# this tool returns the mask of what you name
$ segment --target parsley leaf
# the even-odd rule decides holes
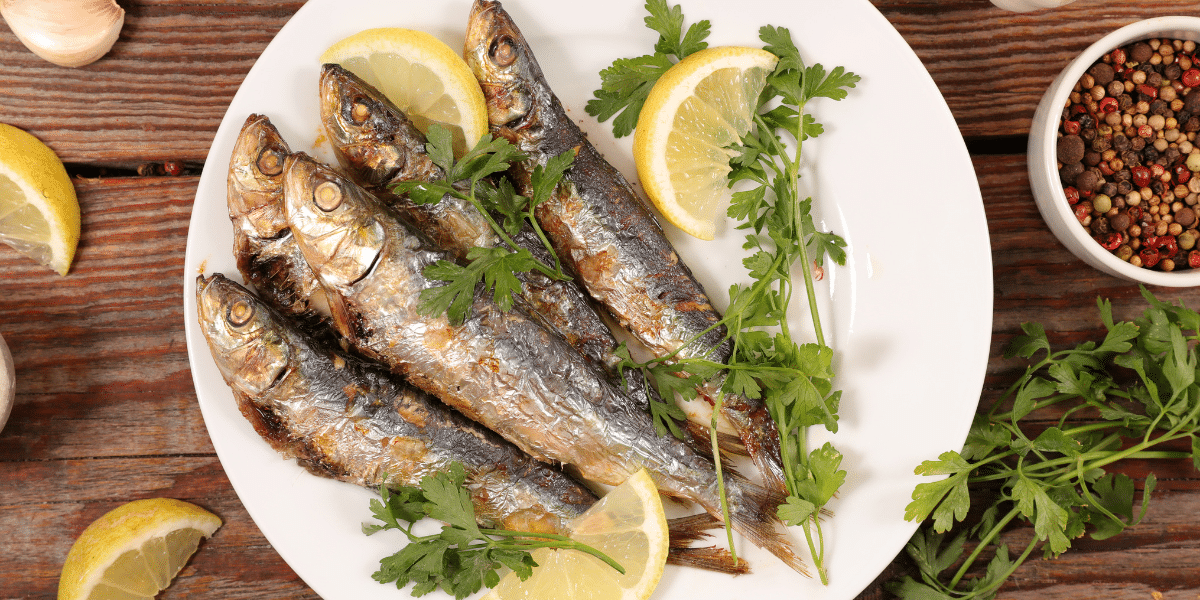
[[[933,518],[919,529],[907,547],[921,569],[921,583],[908,578],[888,584],[889,590],[906,599],[990,597],[1040,544],[1047,557],[1069,550],[1073,539],[1088,533],[1095,539],[1107,539],[1138,523],[1146,512],[1156,480],[1152,472],[1144,479],[1140,513],[1134,517],[1134,480],[1124,474],[1106,472],[1106,467],[1124,460],[1190,459],[1200,469],[1200,386],[1195,379],[1200,338],[1200,313],[1161,302],[1142,287],[1148,307],[1136,322],[1114,322],[1110,303],[1098,299],[1100,320],[1108,331],[1099,344],[1087,341],[1065,350],[1054,350],[1040,324],[1025,324],[1004,355],[1034,361],[991,409],[976,416],[962,453],[944,452],[937,461],[925,461],[915,472],[922,475],[950,475],[944,480],[918,483],[904,518],[914,520]],[[1007,525],[1022,521],[1032,524],[1035,536],[1023,552],[1011,559],[1007,547],[1000,546],[982,574],[970,572],[984,547],[980,546],[963,560],[963,545],[955,543],[934,555],[930,548],[943,532],[955,531],[955,539],[975,537],[980,545],[993,545]],[[1036,436],[1021,426],[1028,416],[1052,405],[1065,416],[1084,408],[1094,409],[1100,420],[1072,426],[1063,415],[1055,426],[1036,425]],[[1001,486],[974,523],[967,523],[971,485]],[[1192,451],[1162,450],[1155,447],[1190,440]],[[950,577],[942,575],[949,564],[961,565]],[[1113,370],[1127,369],[1118,380]]]
[[[602,123],[616,115],[612,125],[614,136],[620,138],[632,133],[645,100],[657,79],[679,60],[708,46],[706,39],[710,31],[710,24],[706,19],[693,24],[684,31],[684,20],[680,6],[669,6],[665,0],[647,0],[645,7],[649,14],[644,20],[647,27],[659,34],[653,54],[638,57],[618,59],[600,72],[601,87],[593,92],[593,98],[586,103],[585,111]]]
[[[363,523],[363,532],[368,535],[385,530],[400,530],[408,539],[408,543],[393,555],[380,559],[380,568],[371,576],[380,583],[394,583],[398,589],[412,585],[411,593],[415,598],[440,589],[460,600],[477,592],[483,587],[494,587],[500,582],[499,569],[508,567],[523,580],[529,576],[536,565],[529,551],[542,546],[581,550],[599,558],[621,573],[625,570],[598,550],[565,537],[552,534],[519,532],[481,528],[476,521],[472,497],[466,485],[467,474],[462,464],[454,462],[446,470],[423,477],[418,487],[380,488],[380,499],[372,499],[370,509],[378,523]],[[446,522],[438,534],[419,536],[412,532],[414,524],[426,516]]]

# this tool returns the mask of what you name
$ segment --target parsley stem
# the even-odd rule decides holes
[[[733,530],[727,525],[731,522],[728,503],[725,488],[722,467],[721,453],[718,446],[717,436],[718,426],[718,417],[724,401],[724,393],[718,393],[714,406],[710,422],[710,442],[712,446],[713,459],[717,476],[718,493],[724,522],[727,526],[725,528],[729,550],[736,567],[738,561],[732,535]]]
[[[1014,507],[988,531],[986,535],[980,539],[978,544],[972,552],[963,563],[950,581],[949,588],[955,588],[973,564],[977,558],[993,539],[997,537],[1003,528],[1019,515],[1019,511]],[[1028,550],[1022,559],[1028,554]],[[1033,542],[1037,542],[1036,537]]]
[[[603,552],[591,546],[561,535],[546,533],[518,532],[503,530],[480,528],[481,532],[488,535],[504,538],[519,538],[514,543],[492,542],[499,546],[515,548],[525,550],[531,548],[541,548],[545,547],[578,550],[594,556],[610,566],[621,574],[626,574],[625,568]]]
[[[485,209],[476,196],[474,188],[474,182],[472,182],[470,195],[455,191],[458,197],[471,203],[486,220],[493,231],[509,248],[514,250],[520,247],[494,219],[489,211]],[[535,257],[530,257],[534,260],[535,269],[552,279],[563,281],[570,280],[569,276],[562,272],[557,256],[551,249],[551,255],[556,257],[556,269],[551,268]],[[539,231],[539,236],[550,250],[549,244]]]

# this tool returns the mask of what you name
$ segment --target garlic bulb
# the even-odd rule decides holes
[[[71,67],[77,67],[92,63],[108,52],[116,41],[124,21],[125,11],[113,0],[0,0],[0,14],[20,41],[35,54],[55,64]]]

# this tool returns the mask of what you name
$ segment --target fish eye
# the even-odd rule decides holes
[[[509,36],[503,36],[493,41],[491,45],[489,53],[494,63],[502,67],[506,67],[514,63],[517,57],[513,41]]]
[[[254,306],[244,300],[238,300],[229,307],[227,313],[227,321],[232,325],[236,327],[241,327],[248,323],[254,315]]]
[[[313,192],[313,201],[320,209],[326,212],[332,211],[341,205],[343,197],[342,191],[338,185],[332,181],[326,181],[316,186]]]
[[[267,148],[262,151],[259,156],[256,164],[259,171],[265,175],[270,176],[274,176],[282,173],[284,160],[282,155],[278,150],[271,148]]]
[[[353,121],[360,124],[366,121],[370,115],[370,107],[364,102],[364,98],[355,98],[350,114]]]

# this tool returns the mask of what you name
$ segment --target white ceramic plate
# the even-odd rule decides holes
[[[769,555],[737,538],[738,551],[752,562],[753,575],[738,578],[668,567],[655,599],[854,598],[899,552],[916,527],[902,518],[917,478],[912,469],[923,460],[961,446],[979,398],[990,341],[992,289],[989,241],[979,188],[965,146],[948,108],[922,65],[900,36],[867,1],[679,0],[687,18],[712,20],[711,44],[759,45],[757,29],[766,23],[789,27],[808,64],[843,65],[863,79],[841,103],[819,99],[810,106],[826,133],[805,145],[804,186],[825,226],[849,241],[848,265],[830,269],[818,292],[828,339],[837,351],[838,384],[843,391],[840,432],[834,438],[850,474],[825,525],[830,586],[799,576]],[[328,600],[408,597],[370,579],[379,558],[394,552],[398,537],[361,535],[360,524],[369,519],[369,491],[315,477],[276,455],[239,414],[195,322],[195,276],[218,271],[237,277],[225,201],[225,181],[231,149],[242,122],[250,112],[267,113],[293,148],[329,158],[328,148],[313,146],[321,137],[317,105],[318,56],[330,44],[365,27],[396,26],[426,30],[461,48],[469,6],[468,0],[453,0],[435,4],[381,0],[313,0],[300,9],[263,53],[240,87],[217,133],[200,181],[187,243],[184,295],[187,338],[197,396],[215,449],[237,493],[268,540],[311,587]],[[506,6],[531,44],[552,87],[601,151],[632,179],[631,139],[613,140],[608,124],[598,124],[582,110],[603,68],[615,58],[645,54],[657,37],[643,26],[640,0],[585,4],[550,0],[512,0]],[[744,279],[740,234],[728,228],[715,242],[699,242],[668,228],[674,244],[719,305],[730,283]],[[807,312],[800,305],[793,310],[799,328]],[[800,530],[791,531],[798,548],[805,545]]]

